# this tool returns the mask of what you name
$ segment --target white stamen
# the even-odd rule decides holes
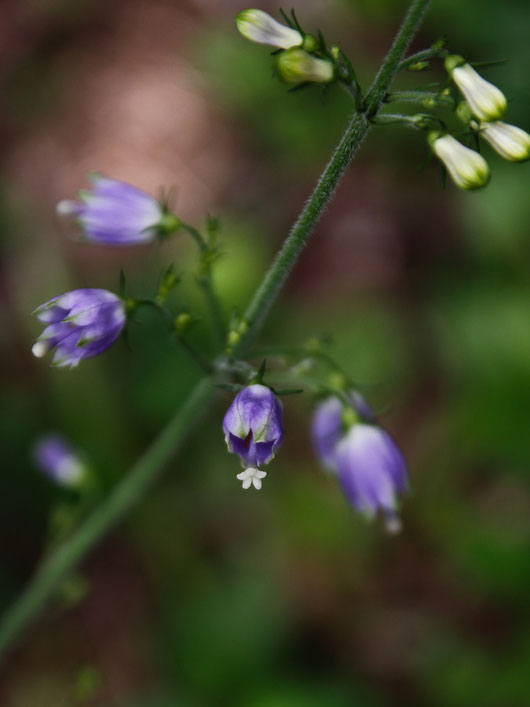
[[[45,341],[37,341],[32,347],[32,352],[35,357],[40,358],[46,355],[49,350],[49,344]]]
[[[62,200],[57,203],[56,208],[56,214],[63,216],[68,216],[76,212],[78,207],[77,203],[71,200]]]
[[[400,533],[402,529],[402,523],[398,516],[392,514],[385,517],[385,528],[388,533],[392,535],[395,535]]]
[[[262,479],[266,477],[266,472],[260,470],[255,468],[250,467],[238,474],[236,478],[242,482],[243,489],[248,489],[253,485],[257,490],[261,489],[262,485]]]
[[[57,478],[62,484],[76,486],[84,476],[85,470],[83,464],[75,458],[66,458],[57,466]]]

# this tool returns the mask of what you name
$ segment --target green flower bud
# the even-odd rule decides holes
[[[304,38],[300,32],[279,22],[267,13],[258,9],[248,9],[239,13],[236,18],[236,26],[240,33],[246,38],[257,43],[269,45],[279,49],[288,49],[302,45]]]
[[[319,48],[319,44],[317,40],[313,35],[308,34],[304,36],[302,47],[305,51],[310,52],[314,52]]]
[[[158,235],[162,237],[170,235],[176,232],[180,227],[181,222],[179,218],[174,214],[170,212],[164,212],[162,215],[160,220],[156,227]]]
[[[229,346],[229,347],[233,347],[238,344],[241,339],[241,334],[238,332],[233,330],[228,333],[227,342]]]
[[[480,76],[470,64],[466,63],[464,59],[457,55],[451,55],[445,58],[445,68],[464,96],[473,114],[481,121],[493,121],[501,118],[506,109],[506,99],[503,93],[495,86]]]
[[[407,71],[416,72],[426,70],[430,68],[430,62],[428,61],[419,61],[412,64],[407,67]]]
[[[178,334],[182,334],[186,333],[192,327],[194,322],[194,318],[187,312],[183,312],[176,316],[175,323],[175,328]]]
[[[466,125],[469,125],[473,118],[473,115],[469,106],[466,101],[461,101],[457,107],[456,112],[457,117]]]
[[[334,80],[334,66],[330,61],[319,59],[313,56],[301,49],[291,49],[278,55],[276,67],[279,75],[286,83],[297,84],[308,82],[323,83],[328,83]]]
[[[436,156],[442,161],[455,185],[464,190],[473,190],[485,186],[489,180],[489,168],[483,157],[478,153],[464,146],[451,135],[438,131],[431,131],[428,136],[428,141]]]

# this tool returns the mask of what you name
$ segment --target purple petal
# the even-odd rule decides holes
[[[343,433],[342,410],[343,406],[338,397],[331,397],[318,405],[314,413],[312,423],[312,438],[318,455],[324,467],[332,471],[336,471],[335,454],[335,448]]]
[[[396,508],[396,494],[406,486],[406,471],[403,458],[390,436],[379,427],[365,424],[358,424],[353,426],[344,439],[338,444],[336,453],[339,475],[343,488],[350,501],[357,509],[372,514],[380,507],[392,513]]]

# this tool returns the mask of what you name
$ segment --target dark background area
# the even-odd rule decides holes
[[[400,128],[372,130],[274,309],[261,339],[266,344],[298,344],[315,335],[333,333],[332,353],[354,379],[369,383],[368,395],[408,457],[413,492],[403,505],[403,533],[395,538],[353,514],[334,483],[319,470],[309,439],[310,395],[285,399],[285,440],[260,493],[243,492],[235,479],[239,460],[226,453],[220,424],[231,395],[221,391],[167,474],[64,586],[50,607],[5,663],[0,684],[0,703],[6,707],[90,705],[96,707],[373,707],[398,706],[491,707],[528,704],[530,689],[530,434],[530,313],[529,166],[508,164],[484,147],[493,177],[486,191],[468,194],[441,185],[436,164],[419,171],[428,154],[422,134]],[[2,4],[0,219],[1,236],[0,321],[2,469],[0,473],[0,604],[6,607],[26,583],[46,546],[50,515],[72,497],[40,475],[30,461],[36,436],[59,430],[87,453],[104,494],[127,470],[189,393],[199,374],[170,343],[156,318],[144,315],[130,329],[130,351],[122,342],[72,371],[52,369],[29,353],[40,326],[29,314],[41,302],[70,289],[89,286],[117,289],[119,268],[124,266],[132,293],[147,295],[169,261],[181,272],[195,265],[195,252],[182,236],[152,247],[117,251],[76,243],[54,213],[56,202],[86,185],[85,172],[95,169],[156,193],[163,184],[178,186],[177,214],[198,224],[207,212],[221,216],[224,252],[215,279],[228,305],[243,309],[315,182],[351,111],[350,98],[338,88],[290,93],[273,77],[268,49],[249,44],[234,29],[238,3],[209,0],[9,0]],[[508,59],[482,72],[505,91],[509,101],[507,121],[530,130],[528,3],[440,0],[434,3],[413,48],[423,48],[445,33],[451,49],[473,60]],[[407,3],[388,0],[310,0],[295,7],[304,26],[342,44],[366,87],[390,43]],[[188,273],[176,298],[201,315],[201,296]],[[434,72],[400,79],[403,88],[441,77]],[[204,321],[192,334],[197,346],[209,346]]]

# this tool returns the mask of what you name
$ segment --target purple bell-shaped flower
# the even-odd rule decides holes
[[[223,422],[223,429],[228,450],[239,455],[244,468],[258,470],[260,466],[268,463],[274,456],[275,452],[280,446],[283,439],[282,416],[282,404],[269,387],[259,384],[253,384],[242,389],[237,395],[225,415]]]
[[[36,357],[41,358],[52,349],[56,349],[51,364],[59,367],[66,366],[75,367],[82,359],[94,356],[105,350],[118,338],[126,322],[126,313],[123,301],[114,293],[101,289],[78,289],[53,298],[40,306],[34,312],[38,319],[46,323],[46,327],[33,346],[32,351]]]

